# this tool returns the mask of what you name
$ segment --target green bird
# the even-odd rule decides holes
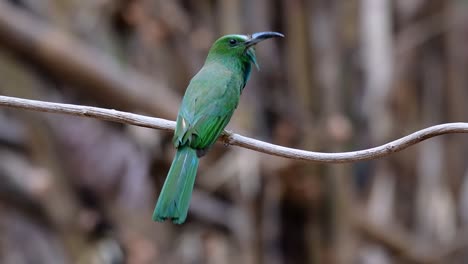
[[[173,141],[174,146],[177,150],[153,213],[153,220],[160,221],[170,219],[177,224],[182,224],[186,219],[200,157],[202,157],[216,141],[230,120],[237,106],[242,92],[251,74],[252,64],[258,68],[254,46],[263,40],[275,37],[284,37],[282,33],[272,32],[261,32],[250,35],[227,35],[217,39],[210,49],[204,65],[198,73],[192,78],[183,98],[177,118]]]

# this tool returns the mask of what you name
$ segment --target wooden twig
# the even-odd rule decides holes
[[[449,123],[433,126],[423,129],[401,138],[377,147],[356,151],[336,153],[325,153],[308,151],[285,147],[268,143],[226,131],[220,138],[225,144],[237,146],[272,155],[293,159],[319,162],[326,163],[342,163],[375,159],[380,158],[401,150],[425,140],[442,134],[463,133],[468,133],[468,123]],[[38,101],[5,96],[0,96],[0,106],[36,111],[55,113],[94,118],[109,121],[163,130],[174,130],[175,126],[175,122],[159,118],[155,118],[126,112],[95,107],[67,104]]]

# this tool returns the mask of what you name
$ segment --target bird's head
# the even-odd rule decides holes
[[[208,58],[217,59],[222,59],[230,57],[235,57],[247,62],[253,63],[258,67],[255,54],[255,45],[260,42],[267,39],[277,37],[284,37],[284,35],[280,33],[276,32],[259,32],[251,35],[238,35],[236,34],[223,36],[217,40],[215,42],[210,49],[208,56]]]

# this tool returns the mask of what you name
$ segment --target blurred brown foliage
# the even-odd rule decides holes
[[[468,259],[468,167],[468,138],[462,135],[438,137],[382,160],[343,165],[324,165],[286,160],[238,148],[226,148],[219,143],[202,161],[187,223],[180,226],[151,222],[152,210],[174,152],[170,133],[73,117],[0,109],[0,263],[36,263],[455,263],[466,263]],[[304,149],[331,152],[360,149],[381,144],[429,125],[468,120],[468,2],[464,0],[243,0],[117,0],[2,0],[0,4],[0,93],[11,96],[107,107],[174,119],[180,99],[188,82],[201,66],[212,42],[222,34],[271,30],[283,32],[287,38],[263,43],[256,48],[261,70],[253,73],[229,129],[274,143]]]

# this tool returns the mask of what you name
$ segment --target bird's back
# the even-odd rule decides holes
[[[238,104],[240,95],[245,83],[243,72],[232,67],[228,67],[222,63],[214,62],[205,64],[203,68],[193,77],[188,87],[184,96],[177,120],[177,125],[174,137],[174,143],[176,147],[186,145],[196,149],[204,150],[214,144],[221,133],[229,121],[234,111]]]

